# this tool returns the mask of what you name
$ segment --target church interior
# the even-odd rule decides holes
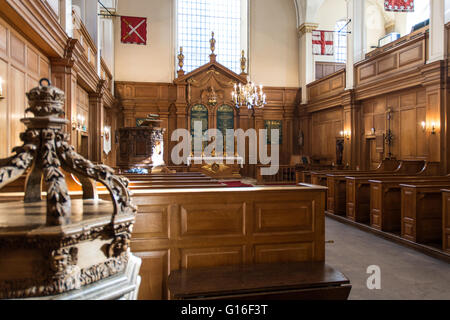
[[[0,299],[91,300],[450,300],[450,0],[12,0],[0,0]]]

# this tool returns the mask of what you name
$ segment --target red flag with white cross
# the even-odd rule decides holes
[[[135,17],[121,16],[121,42],[126,43],[146,45],[147,41],[147,18]]]
[[[414,0],[385,0],[385,11],[400,12],[414,12]]]
[[[312,33],[313,55],[334,55],[334,32],[332,31],[314,30]]]

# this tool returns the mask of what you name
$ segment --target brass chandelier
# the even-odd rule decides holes
[[[234,86],[234,90],[232,93],[232,99],[238,109],[246,105],[248,109],[259,108],[263,108],[266,104],[266,95],[263,91],[263,87],[261,84],[259,87],[250,81],[248,80],[247,84],[243,85],[242,83],[236,84]]]

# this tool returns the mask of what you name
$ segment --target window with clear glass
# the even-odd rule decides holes
[[[430,1],[428,0],[421,0],[419,1],[415,1],[415,8],[414,12],[408,13],[407,14],[407,22],[406,31],[407,33],[412,32],[412,28],[417,24],[423,22],[428,19],[430,18]]]
[[[209,62],[211,32],[215,32],[216,45],[215,53],[217,56],[217,61],[237,73],[240,73],[240,65],[241,49],[247,49],[243,47],[242,26],[246,24],[241,22],[246,19],[246,11],[243,5],[243,0],[177,0],[177,51],[181,46],[185,57],[183,70],[189,72]]]
[[[335,30],[335,62],[346,63],[347,57],[347,21],[345,20],[341,20],[336,23]]]

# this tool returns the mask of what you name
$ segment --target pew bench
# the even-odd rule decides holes
[[[442,190],[443,204],[443,208],[442,212],[443,216],[443,250],[449,253],[450,253],[450,189],[448,188]]]
[[[350,281],[343,274],[322,262],[290,262],[290,263],[226,266],[176,270],[171,273],[168,279],[168,288],[171,300],[261,300],[347,300],[351,289]]]
[[[399,179],[406,183],[415,181],[416,180],[449,180],[449,178],[444,176],[439,176],[439,177],[428,175],[434,173],[434,171],[429,172],[425,171],[422,171],[414,175],[398,174],[383,174],[367,176],[350,176],[346,177],[347,182],[346,187],[346,214],[349,219],[356,222],[370,224],[370,213],[371,185],[370,181],[375,179],[378,180],[392,180]]]
[[[373,228],[383,231],[396,233],[400,233],[401,227],[401,203],[401,185],[407,181],[401,178],[385,180],[370,180],[370,223]],[[414,183],[414,185],[434,185],[441,186],[446,183],[450,185],[450,178],[446,177],[431,177],[428,179],[425,178],[411,179],[406,183]]]
[[[441,185],[437,184],[432,185],[430,184],[425,185],[401,184],[401,234],[402,238],[415,242],[425,244],[437,244],[442,245],[443,229],[443,210],[442,189],[449,189],[450,183],[442,183]]]

